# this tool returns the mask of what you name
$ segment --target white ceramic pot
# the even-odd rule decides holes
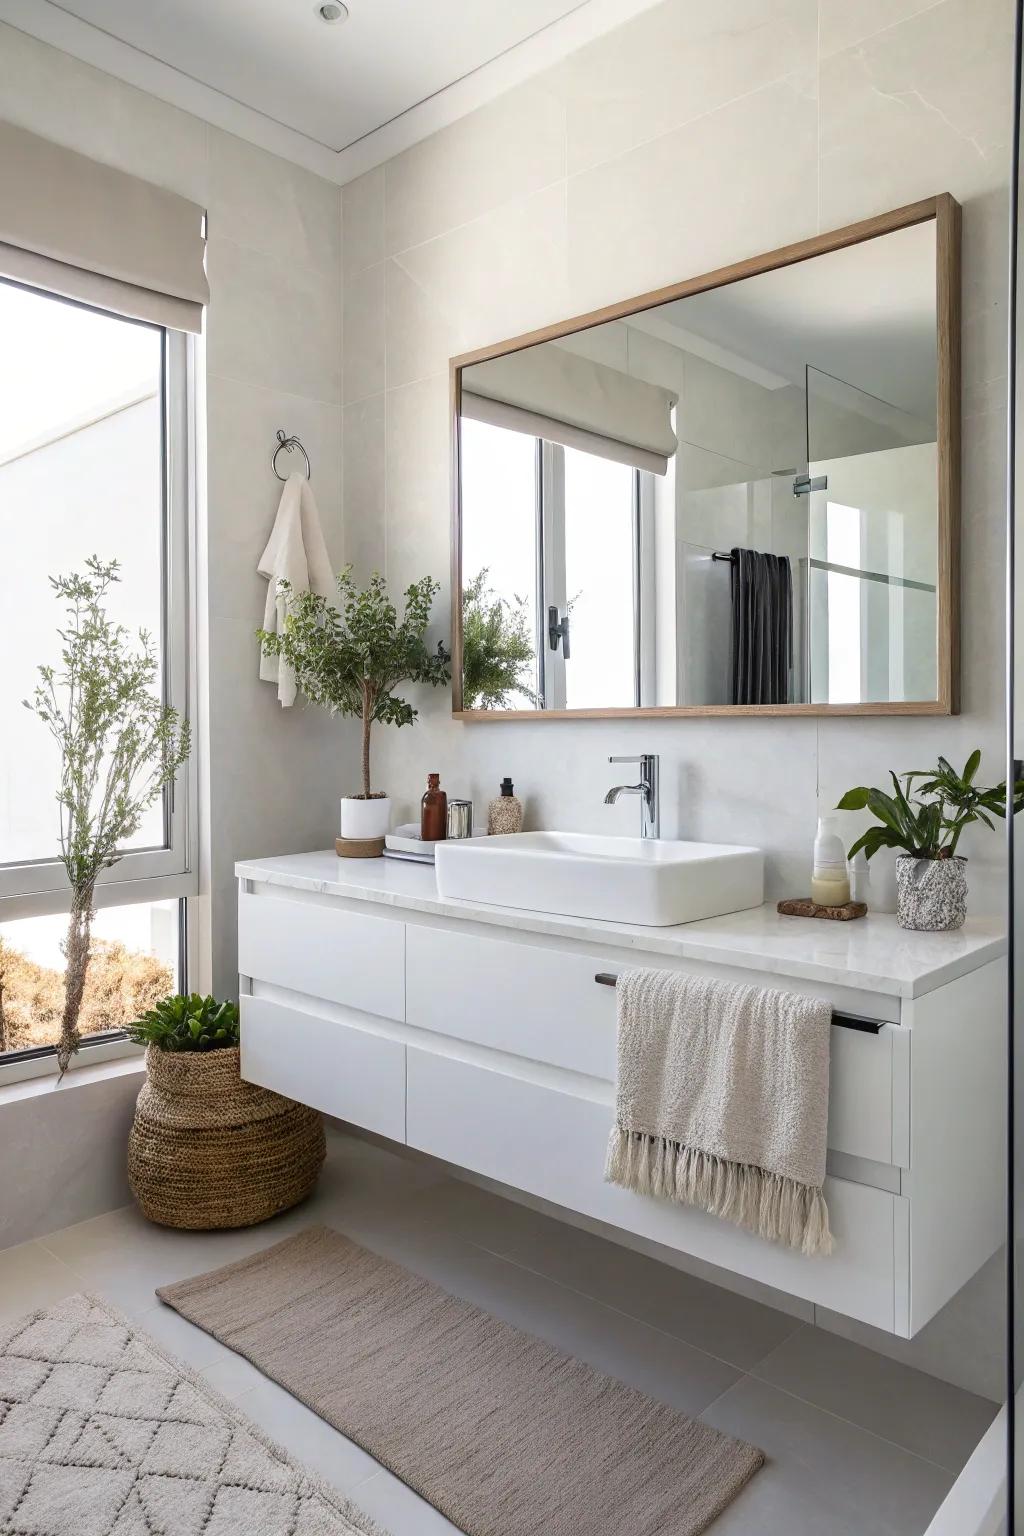
[[[939,860],[900,855],[896,860],[897,898],[897,916],[899,925],[908,929],[928,931],[955,930],[965,923],[967,890],[966,869],[967,860],[961,856]]]
[[[367,839],[384,837],[389,830],[391,814],[391,799],[385,796],[369,799],[342,797],[340,803],[340,834],[344,839]]]

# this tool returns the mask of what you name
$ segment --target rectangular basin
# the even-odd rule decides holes
[[[437,888],[442,897],[562,915],[652,926],[670,926],[759,906],[763,900],[763,855],[759,849],[740,846],[556,832],[530,832],[438,843],[435,852]]]

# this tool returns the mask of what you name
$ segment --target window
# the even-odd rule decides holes
[[[192,345],[186,335],[58,299],[42,292],[0,280],[0,513],[8,555],[0,569],[0,910],[6,1035],[0,1050],[46,1048],[52,996],[64,970],[59,941],[68,904],[66,875],[59,859],[57,809],[58,755],[47,730],[21,703],[35,688],[39,663],[59,661],[60,606],[50,589],[49,576],[80,569],[87,555],[119,561],[121,580],[110,594],[109,610],[132,631],[146,629],[157,644],[163,698],[185,715],[189,714],[190,369]],[[96,942],[82,1021],[92,1033],[109,1033],[147,1002],[141,978],[146,977],[155,996],[182,980],[180,902],[193,890],[188,767],[151,811],[121,860],[103,875],[97,894]]]
[[[547,709],[629,707],[640,704],[641,544],[641,498],[650,473],[511,429],[462,416],[460,423],[463,591],[485,571],[490,592],[528,614],[535,642],[534,691]],[[509,695],[505,708],[532,708],[534,699]]]

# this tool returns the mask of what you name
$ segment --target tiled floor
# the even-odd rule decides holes
[[[994,1405],[779,1313],[367,1144],[333,1135],[328,1164],[314,1200],[270,1225],[237,1233],[184,1234],[153,1227],[128,1207],[0,1254],[0,1316],[21,1313],[86,1288],[116,1304],[166,1347],[200,1370],[278,1441],[337,1486],[395,1536],[451,1536],[454,1528],[375,1462],[239,1357],[155,1301],[153,1287],[242,1256],[314,1221],[332,1225],[497,1314],[656,1396],[764,1448],[769,1461],[714,1527],[715,1536],[919,1536],[996,1411]]]

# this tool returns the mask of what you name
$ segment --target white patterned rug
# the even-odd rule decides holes
[[[0,1325],[0,1533],[4,1536],[303,1536],[384,1536],[364,1515],[301,1468],[234,1407],[106,1304],[79,1294],[52,1307]]]

